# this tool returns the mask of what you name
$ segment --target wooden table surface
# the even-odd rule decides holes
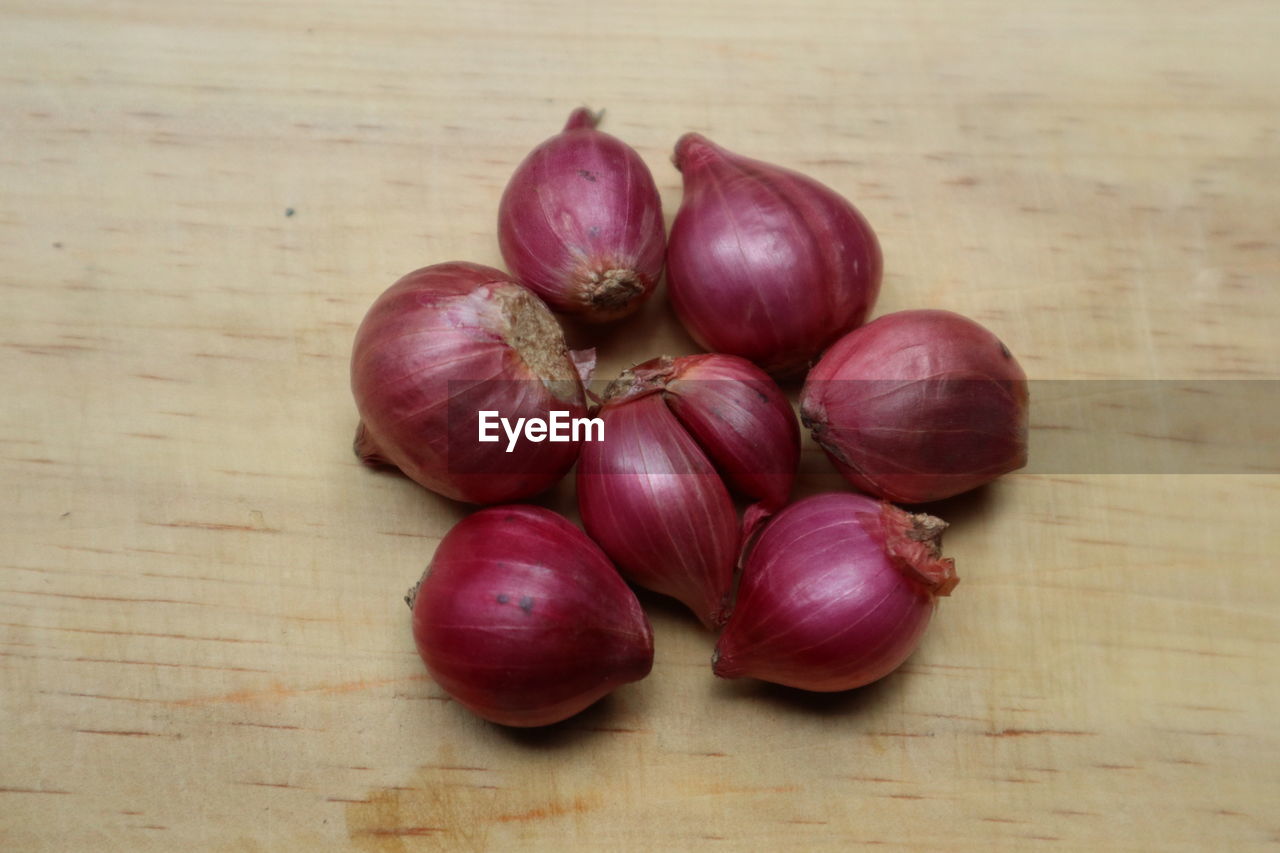
[[[1270,2],[679,2],[624,4],[542,2],[3,0],[0,4],[0,368],[5,402],[0,409],[0,847],[9,850],[567,849],[844,849],[856,842],[925,848],[1245,849],[1280,844],[1279,476],[1060,470],[1024,473],[939,507],[963,581],[902,671],[861,692],[815,698],[710,676],[711,638],[675,608],[646,597],[658,640],[653,674],[568,723],[539,733],[504,730],[473,718],[431,683],[414,651],[403,595],[464,508],[355,462],[347,362],[354,329],[373,297],[408,269],[454,258],[500,264],[493,227],[498,197],[515,163],[581,103],[608,108],[605,128],[633,143],[654,169],[670,217],[681,194],[668,151],[679,133],[696,128],[733,149],[806,171],[851,197],[880,232],[887,262],[879,313],[915,306],[963,311],[998,331],[1035,379],[1279,379],[1280,14]],[[662,301],[598,339],[603,377],[647,356],[695,351]],[[837,487],[809,450],[803,493]],[[570,482],[543,502],[571,511]]]

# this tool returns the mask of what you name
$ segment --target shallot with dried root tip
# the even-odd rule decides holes
[[[858,489],[885,499],[908,504],[940,500],[980,486],[1026,465],[1029,399],[1026,375],[1007,347],[990,331],[961,315],[939,310],[910,310],[886,315],[852,332],[837,342],[808,374],[801,396],[802,419],[839,471]]]
[[[811,691],[843,691],[868,684],[892,672],[912,654],[932,617],[937,597],[948,595],[958,582],[952,561],[940,555],[940,537],[947,524],[931,516],[910,514],[892,505],[862,495],[837,493],[810,497],[790,505],[769,522],[747,556],[733,613],[720,638],[712,661],[715,674],[727,678],[750,677]]]
[[[569,352],[555,316],[536,297],[497,269],[469,263],[443,263],[421,269],[404,276],[376,300],[358,329],[352,354],[351,383],[361,421],[356,433],[355,452],[367,465],[395,467],[425,487],[450,498],[477,503],[500,503],[535,495],[560,480],[578,457],[579,442],[534,442],[523,440],[509,453],[501,442],[478,442],[480,413],[488,410],[514,422],[520,418],[548,418],[550,411],[566,411],[571,418],[586,415],[582,374],[594,364],[594,353]]]
[[[562,132],[538,145],[515,170],[502,197],[499,212],[499,240],[503,258],[515,276],[556,310],[593,323],[615,320],[634,312],[651,294],[659,281],[664,263],[665,235],[659,194],[651,173],[633,148],[596,128],[601,115],[581,107],[571,114]]]

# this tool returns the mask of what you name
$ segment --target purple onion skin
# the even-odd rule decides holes
[[[577,474],[578,504],[585,529],[632,583],[678,599],[691,609],[707,627],[719,627],[724,621],[739,543],[739,525],[729,493],[706,456],[673,415],[658,392],[652,391],[606,402],[597,414],[605,423],[605,441],[585,443]]]
[[[797,418],[783,391],[762,370],[743,358],[720,354],[704,354],[671,359],[671,374],[664,385],[664,396],[673,413],[713,461],[726,480],[737,491],[759,501],[761,508],[772,513],[785,505],[793,486],[800,453],[800,436]]]
[[[394,467],[427,488],[452,499],[476,503],[499,503],[522,499],[545,490],[563,477],[578,457],[579,444],[520,441],[513,453],[505,453],[506,441],[478,443],[478,410],[494,410],[509,418],[546,417],[553,410],[569,411],[572,418],[586,416],[586,402],[578,367],[553,316],[537,298],[496,269],[471,263],[444,263],[418,270],[403,277],[376,300],[357,331],[351,362],[351,384],[361,420],[354,447],[361,460],[373,467]]]
[[[693,338],[706,349],[747,358],[775,376],[796,375],[837,338],[864,322],[878,295],[883,270],[880,246],[870,225],[848,201],[811,178],[780,167],[735,155],[697,134],[686,134],[676,144],[674,161],[683,174],[684,196],[670,233],[667,260],[669,293],[676,313]]]
[[[650,672],[653,659],[653,632],[635,596],[597,546],[567,520],[544,508],[514,505],[485,509],[462,520],[444,536],[418,589],[412,594],[413,630],[418,651],[434,680],[457,701],[486,720],[510,726],[539,726],[558,722],[583,710],[620,685],[642,679]]]
[[[562,132],[537,146],[516,169],[500,201],[498,231],[503,258],[516,277],[557,311],[590,322],[613,321],[634,312],[654,290],[661,276],[666,245],[660,197],[652,175],[634,148],[595,128],[600,117],[583,108],[573,112]]]
[[[802,418],[837,469],[859,490],[891,501],[910,504],[939,500],[976,488],[1026,464],[1029,398],[1025,372],[998,338],[976,322],[945,310],[912,310],[886,315],[852,332],[833,345],[807,376],[801,396]]]
[[[937,595],[948,594],[957,581],[951,561],[940,558],[934,546],[945,524],[928,516],[912,516],[895,507],[861,495],[842,493],[813,496],[790,505],[768,523],[746,559],[733,613],[719,640],[712,666],[717,675],[725,678],[750,677],[815,692],[842,691],[866,685],[892,672],[913,653],[932,616]]]

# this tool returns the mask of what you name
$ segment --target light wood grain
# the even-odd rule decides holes
[[[14,850],[543,849],[845,848],[856,842],[927,848],[1247,849],[1280,843],[1280,749],[1273,720],[1280,703],[1280,477],[1022,474],[941,507],[963,581],[901,673],[855,694],[814,699],[710,677],[711,640],[678,610],[646,597],[658,638],[654,673],[571,722],[540,734],[504,731],[470,717],[430,682],[414,652],[402,595],[464,508],[358,466],[348,447],[355,418],[345,378],[351,334],[372,298],[403,272],[439,260],[499,261],[493,227],[499,193],[515,163],[581,102],[609,109],[606,128],[634,143],[654,169],[670,216],[680,197],[668,150],[679,132],[697,128],[733,149],[805,170],[852,197],[881,233],[888,271],[878,312],[929,305],[967,312],[1000,333],[1035,378],[1280,378],[1279,203],[1280,15],[1268,2],[838,2],[472,3],[0,1],[0,378],[0,470],[5,484],[0,579],[0,846]],[[659,302],[600,341],[602,376],[644,357],[693,347]],[[838,485],[821,473],[805,476],[804,492]],[[572,509],[567,482],[545,502]]]

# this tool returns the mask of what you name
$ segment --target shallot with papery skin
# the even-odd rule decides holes
[[[758,502],[748,511],[750,527],[785,503],[793,483],[799,455],[799,431],[789,403],[774,382],[751,363],[737,357],[711,354],[649,360],[628,370],[606,390],[604,403],[597,415],[605,422],[605,441],[585,444],[577,478],[580,512],[586,529],[634,583],[683,601],[709,628],[725,620],[741,533],[726,483]]]
[[[664,262],[665,238],[660,198],[651,173],[633,148],[595,127],[601,116],[583,108],[573,111],[562,132],[537,146],[516,169],[500,201],[499,240],[505,262],[519,280],[534,291],[555,310],[592,322],[612,321],[635,311],[657,286]]]
[[[577,488],[580,513],[586,531],[615,562],[626,577],[638,585],[675,598],[687,605],[708,628],[723,624],[739,541],[739,526],[731,498],[710,461],[655,392],[606,402],[596,414],[604,421],[605,441],[586,443],[578,466]]]
[[[590,353],[570,353],[554,316],[534,295],[495,269],[470,263],[446,263],[420,269],[403,277],[376,300],[357,331],[352,357],[351,382],[361,422],[356,434],[355,453],[370,466],[394,466],[423,486],[450,498],[477,503],[494,503],[520,499],[543,491],[562,477],[578,458],[578,442],[520,442],[514,453],[506,453],[502,442],[482,443],[477,440],[479,411],[490,410],[506,418],[535,417],[546,419],[550,411],[566,411],[572,418],[586,415],[582,371],[594,362]]]
[[[910,514],[894,506],[859,494],[824,494],[796,502],[775,516],[764,529],[746,559],[733,613],[720,638],[713,659],[713,672],[725,678],[750,677],[811,691],[826,692],[847,690],[868,684],[892,672],[914,651],[934,611],[936,597],[949,594],[958,581],[952,560],[940,557],[940,537],[947,524],[931,516]]]
[[[418,651],[434,680],[457,701],[486,720],[510,726],[539,726],[554,723],[578,713],[619,686],[642,679],[650,672],[653,659],[653,632],[635,596],[597,546],[567,520],[544,508],[517,505],[485,509],[462,520],[443,538],[419,586],[411,594],[414,636]]]
[[[861,324],[877,299],[882,273],[882,258],[878,241],[869,224],[851,204],[829,188],[802,174],[731,153],[698,134],[687,134],[676,143],[674,162],[683,174],[684,197],[670,232],[667,263],[670,298],[683,325],[704,349],[746,357],[774,375],[791,375],[801,370],[839,336]]]
[[[914,310],[888,314],[852,332],[833,345],[809,373],[801,395],[801,417],[840,472],[858,489],[895,502],[916,503],[937,500],[976,488],[1026,464],[1029,398],[1026,376],[1012,354],[997,337],[976,322],[944,310]]]
[[[764,510],[775,511],[785,505],[793,486],[800,452],[799,427],[795,413],[779,387],[760,369],[740,357],[718,354],[656,359],[633,369],[633,374],[648,370],[648,381],[662,383],[663,395],[674,414],[704,450],[734,490],[757,500]]]

